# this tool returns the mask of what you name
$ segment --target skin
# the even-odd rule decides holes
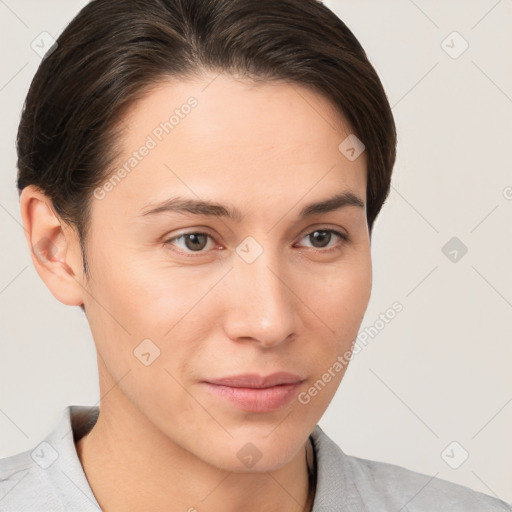
[[[304,377],[299,392],[308,390],[354,342],[372,292],[370,242],[365,209],[353,205],[299,220],[301,207],[346,191],[366,201],[366,153],[351,162],[337,149],[351,129],[324,97],[299,85],[280,82],[257,84],[222,75],[211,75],[191,82],[162,82],[129,109],[123,119],[122,152],[116,164],[122,165],[161,121],[193,95],[199,103],[104,199],[91,198],[91,227],[87,244],[90,279],[83,275],[77,234],[58,217],[47,197],[31,185],[22,192],[20,206],[28,243],[39,250],[32,254],[35,268],[54,296],[66,305],[84,305],[98,354],[101,399],[99,420],[89,434],[77,443],[78,454],[96,498],[104,511],[284,511],[304,511],[308,488],[304,451],[308,437],[337,391],[346,366],[306,405],[295,398],[274,412],[247,412],[207,391],[204,380],[247,373],[267,375],[284,369]],[[175,195],[212,200],[241,210],[243,220],[175,213],[141,216],[141,210]],[[160,349],[160,356],[146,367],[133,352],[148,337]],[[235,250],[250,235],[264,250],[256,260],[248,264]],[[258,448],[262,458],[250,469],[236,455],[249,442]],[[200,231],[210,235],[194,253],[194,245],[172,237]],[[316,230],[334,229],[350,236],[347,243],[334,234],[317,243],[311,234]]]

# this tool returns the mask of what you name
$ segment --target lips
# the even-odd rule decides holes
[[[264,376],[249,374],[213,379],[203,383],[208,391],[216,397],[224,400],[244,411],[262,413],[274,411],[282,407],[291,400],[298,390],[304,379],[297,375],[287,372],[277,372],[270,375]]]
[[[303,381],[304,379],[297,375],[287,372],[277,372],[266,376],[262,376],[255,374],[248,374],[222,378],[207,381],[208,383],[225,386],[247,388],[267,388],[279,385],[288,384],[295,384]]]

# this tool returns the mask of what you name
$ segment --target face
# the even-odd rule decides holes
[[[346,369],[347,355],[356,336],[370,296],[371,282],[370,242],[365,211],[366,187],[366,154],[350,161],[337,147],[351,132],[325,98],[303,87],[282,83],[253,84],[223,75],[194,82],[162,82],[123,117],[122,151],[113,170],[115,176],[92,197],[91,224],[87,246],[90,274],[83,300],[97,348],[104,365],[100,378],[112,377],[129,406],[151,426],[152,431],[214,466],[233,471],[250,471],[244,455],[260,457],[253,470],[266,471],[280,467],[298,453],[330,402]],[[337,196],[339,200],[328,207],[307,208]],[[220,379],[243,375],[257,378],[220,383]],[[278,372],[292,374],[265,381],[258,379]]]

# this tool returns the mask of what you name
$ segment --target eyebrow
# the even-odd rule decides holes
[[[160,203],[142,209],[141,216],[156,215],[166,213],[188,213],[196,215],[211,216],[222,218],[223,217],[239,222],[244,218],[242,212],[236,208],[228,206],[209,200],[201,200],[189,199],[181,197],[172,197]],[[364,208],[365,204],[361,199],[351,192],[345,192],[318,202],[311,203],[303,207],[298,218],[304,218],[317,214],[329,212],[351,206],[360,208]]]

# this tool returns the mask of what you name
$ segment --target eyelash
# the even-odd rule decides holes
[[[301,240],[317,231],[320,231],[334,234],[340,238],[342,242],[326,249],[310,247],[310,249],[318,253],[329,253],[341,250],[345,244],[350,242],[350,238],[346,234],[334,229],[323,229],[315,229],[301,237]],[[164,241],[164,245],[168,246],[172,245],[172,242],[192,234],[199,235],[205,235],[213,240],[213,237],[208,233],[200,231],[189,231]],[[209,251],[194,251],[186,252],[180,249],[181,250],[175,251],[187,256],[194,257],[203,255]]]

